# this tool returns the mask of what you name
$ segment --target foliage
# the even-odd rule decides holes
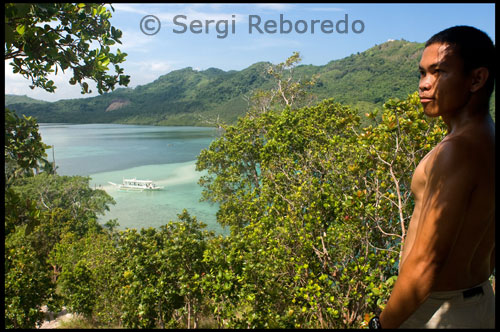
[[[88,187],[88,178],[74,177],[57,177],[54,166],[45,159],[47,146],[41,140],[36,119],[24,115],[20,116],[6,108],[5,113],[5,224],[5,328],[33,328],[40,324],[43,317],[41,306],[46,303],[50,310],[56,310],[61,304],[59,295],[55,291],[61,266],[49,264],[49,257],[62,239],[68,234],[83,238],[90,232],[96,233],[103,232],[103,228],[97,222],[97,214],[105,211],[113,199],[103,191],[94,191]],[[129,79],[118,65],[124,61],[125,54],[118,50],[116,55],[111,53],[109,46],[119,41],[122,32],[109,25],[110,12],[100,4],[74,4],[66,3],[48,4],[6,3],[5,8],[5,60],[13,59],[14,72],[32,80],[32,88],[40,87],[52,93],[56,88],[47,77],[51,72],[71,68],[73,76],[70,80],[71,84],[81,83],[83,93],[89,92],[87,83],[81,80],[90,79],[96,80],[99,93],[113,89],[116,84],[126,85]],[[63,270],[63,280],[72,280],[77,290],[71,293],[85,292],[95,286],[89,283],[91,274],[84,259],[70,269]],[[68,296],[74,307],[86,313],[90,310],[91,298],[87,297]],[[106,75],[110,63],[115,65],[116,75]],[[101,49],[89,50],[91,42],[97,42]]]
[[[5,328],[32,328],[41,323],[43,319],[43,314],[40,310],[41,302],[47,299],[51,291],[51,285],[50,272],[40,259],[37,251],[25,237],[26,224],[15,229],[5,240],[5,254],[4,258],[5,278]]]
[[[90,178],[79,176],[62,176],[44,173],[37,176],[19,179],[12,188],[19,195],[21,199],[27,199],[31,198],[35,200],[38,208],[42,210],[52,211],[56,209],[61,209],[67,212],[70,217],[74,220],[70,230],[81,236],[88,232],[97,219],[99,214],[103,214],[109,210],[108,204],[115,204],[114,199],[104,191],[99,189],[92,189],[89,185]]]
[[[19,96],[21,95],[15,95],[5,94],[5,105],[7,106],[11,104],[28,103],[32,103],[43,104],[48,102],[46,101],[39,100],[32,98],[28,97],[25,95]]]
[[[336,61],[332,61],[325,66],[325,72],[321,76],[318,82],[320,88],[317,92],[319,100],[334,95],[339,102],[351,104],[361,101],[368,101],[380,107],[386,101],[391,98],[404,98],[418,88],[418,63],[424,47],[424,43],[415,43],[402,40],[384,42],[367,50]]]
[[[208,269],[207,265],[202,261],[207,240],[211,237],[211,233],[201,230],[206,226],[192,217],[185,211],[179,215],[179,222],[170,222],[158,230],[152,228],[143,229],[139,232],[131,228],[120,235],[118,258],[121,263],[119,267],[120,285],[121,321],[125,328],[152,328],[158,325],[163,328],[184,326],[196,328],[201,310],[202,293],[200,283],[200,278]]]
[[[352,166],[364,188],[370,188],[370,191],[363,192],[373,204],[365,205],[359,212],[368,218],[373,226],[372,232],[378,229],[384,235],[393,237],[402,244],[413,208],[413,200],[410,188],[412,175],[419,162],[444,136],[446,132],[444,123],[439,119],[425,118],[421,110],[418,96],[416,93],[408,97],[408,101],[390,100],[385,104],[381,122],[375,126],[371,125],[363,130],[359,136],[359,141],[366,152],[367,156]],[[368,117],[375,118],[377,112],[367,113]],[[382,222],[386,228],[382,227]]]
[[[55,292],[56,282],[63,266],[48,261],[54,249],[67,234],[83,238],[88,233],[103,232],[102,228],[97,222],[97,213],[102,213],[112,199],[102,191],[93,190],[88,187],[88,179],[77,177],[62,177],[50,174],[43,173],[38,175],[17,180],[6,192],[5,241],[6,245],[5,256],[5,287],[10,290],[6,292],[5,302],[9,304],[6,308],[6,326],[32,328],[43,318],[39,310],[43,304],[48,304],[51,309],[55,310],[60,307],[61,299]],[[81,273],[85,273],[84,266],[80,266]],[[79,281],[86,275],[78,275]],[[70,267],[75,267],[73,261]]]
[[[44,254],[51,244],[43,245],[45,233],[38,233],[43,220],[52,220],[38,209],[34,200],[29,197],[23,197],[15,191],[14,184],[21,179],[27,177],[33,177],[39,170],[40,162],[44,165],[43,170],[50,172],[54,171],[50,164],[44,159],[46,146],[41,140],[36,121],[30,117],[19,117],[6,108],[5,117],[5,215],[4,221],[5,241],[5,250],[4,254],[5,262],[5,328],[31,328],[40,323],[43,317],[40,308],[42,303],[49,300],[52,292],[51,285],[50,271],[44,259]]]
[[[275,65],[270,65],[267,69],[267,74],[270,75],[275,83],[273,88],[269,90],[259,89],[253,92],[253,95],[249,98],[247,98],[250,105],[250,110],[258,112],[265,112],[272,108],[281,109],[284,107],[289,107],[293,109],[299,106],[304,106],[308,101],[305,96],[311,97],[306,91],[314,86],[319,75],[315,75],[309,80],[302,83],[300,79],[296,79],[294,74],[297,68],[297,65],[301,60],[299,52],[294,52],[286,61]]]
[[[81,315],[74,315],[71,319],[62,321],[59,322],[58,328],[61,329],[117,329],[121,327],[114,325],[107,325],[102,323],[96,322],[86,318]]]
[[[34,118],[25,116],[19,117],[13,112],[6,108],[5,111],[5,148],[4,152],[5,158],[5,183],[8,187],[14,180],[23,176],[34,176],[34,169],[38,170],[41,163],[43,169],[50,172],[54,172],[52,165],[45,159],[46,155],[45,150],[49,147],[42,142],[41,137],[38,131],[38,124]]]
[[[101,228],[96,222],[98,213],[103,213],[107,208],[107,204],[113,203],[112,198],[103,191],[89,189],[88,178],[76,177],[62,177],[55,175],[54,166],[44,158],[46,146],[41,140],[36,121],[30,117],[19,117],[6,109],[5,120],[6,124],[5,143],[6,184],[5,197],[5,241],[6,245],[5,256],[5,286],[10,290],[6,292],[6,327],[16,327],[31,328],[40,322],[42,315],[40,311],[41,305],[45,303],[57,307],[57,297],[54,291],[56,276],[60,272],[57,265],[50,266],[47,261],[49,254],[65,232],[72,231],[83,237],[89,230]],[[40,164],[44,165],[40,173]]]
[[[221,203],[217,221],[232,228],[230,238],[220,243],[220,256],[211,254],[206,258],[214,268],[212,279],[221,274],[227,287],[212,294],[217,320],[225,323],[227,327],[278,328],[344,327],[361,326],[364,313],[377,310],[377,305],[387,298],[389,287],[397,270],[395,262],[413,205],[409,186],[412,168],[443,136],[443,124],[424,118],[417,95],[413,94],[405,101],[391,100],[385,104],[380,123],[361,129],[359,116],[351,108],[327,99],[313,107],[305,107],[293,111],[287,108],[280,113],[270,112],[242,117],[235,126],[227,126],[223,135],[199,155],[197,170],[207,170],[209,174],[201,179],[204,198]]]
[[[214,235],[210,232],[204,231],[205,225],[199,222],[184,211],[177,222],[170,222],[158,230],[153,228],[137,230],[133,229],[117,232],[90,232],[81,238],[67,231],[50,255],[50,264],[59,266],[62,271],[57,281],[59,292],[65,304],[74,312],[82,314],[93,324],[108,326],[121,326],[128,328],[183,327],[198,327],[200,318],[204,313],[204,296],[202,286],[203,277],[208,271],[208,266],[202,260],[208,242]]]
[[[85,316],[89,316],[92,312],[95,304],[94,289],[95,289],[92,278],[92,273],[85,260],[81,260],[76,263],[72,269],[64,269],[61,275],[61,285],[67,289],[69,299],[68,303],[72,311],[83,314]]]
[[[120,312],[117,304],[119,300],[117,294],[117,268],[118,263],[116,252],[116,234],[112,232],[105,232],[93,229],[82,237],[78,237],[75,233],[66,232],[60,242],[56,245],[49,258],[51,265],[56,266],[61,272],[57,281],[59,293],[67,307],[73,312],[79,313],[94,323],[105,325],[118,320]]]
[[[79,83],[82,88],[82,94],[91,92],[85,79],[91,79],[96,82],[99,93],[106,92],[113,89],[116,84],[127,85],[129,81],[129,76],[123,75],[123,69],[118,66],[124,61],[126,54],[117,49],[116,54],[111,52],[110,46],[120,42],[122,32],[110,25],[111,12],[102,4],[42,3],[5,3],[5,60],[13,60],[12,64],[14,73],[19,73],[32,82],[31,88],[38,87],[50,92],[54,92],[56,88],[53,81],[47,78],[50,73],[70,69],[73,75],[69,82],[71,84]],[[116,75],[107,74],[109,64],[115,67]],[[93,43],[97,43],[96,48],[92,49]]]

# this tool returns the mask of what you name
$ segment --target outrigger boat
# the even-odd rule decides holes
[[[123,183],[119,185],[112,182],[107,182],[113,185],[118,187],[118,189],[123,190],[136,190],[140,191],[147,190],[159,190],[163,188],[163,187],[158,186],[151,181],[149,180],[138,180],[136,178],[132,179],[123,179]]]

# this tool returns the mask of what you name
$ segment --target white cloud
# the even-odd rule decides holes
[[[153,62],[148,65],[152,71],[161,72],[159,73],[164,73],[172,68],[172,64],[167,62]]]
[[[127,63],[126,73],[131,76],[129,87],[134,87],[138,85],[142,85],[150,83],[156,79],[160,76],[166,74],[175,68],[175,61],[164,61],[151,59],[146,61],[131,61]]]
[[[157,41],[156,39],[146,35],[139,30],[139,26],[137,26],[137,30],[123,30],[123,32],[121,40],[122,44],[118,44],[113,45],[113,50],[120,49],[121,51],[126,53],[131,52],[138,52],[143,53],[151,51],[147,46],[153,46]]]

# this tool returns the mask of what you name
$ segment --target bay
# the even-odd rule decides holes
[[[216,129],[201,127],[167,127],[109,124],[52,124],[41,123],[39,127],[43,142],[55,148],[47,150],[48,160],[52,161],[53,151],[58,175],[74,175],[89,176],[91,187],[102,189],[112,196],[116,202],[105,215],[98,219],[102,224],[110,219],[118,218],[119,229],[136,228],[159,227],[172,220],[177,220],[177,215],[185,209],[193,216],[206,224],[208,229],[220,234],[228,233],[215,221],[218,205],[200,201],[202,188],[197,184],[198,180],[204,173],[195,171],[196,159],[202,149],[207,148],[217,135]],[[153,181],[164,189],[152,192],[121,191],[108,183],[121,183],[124,178],[134,178]]]

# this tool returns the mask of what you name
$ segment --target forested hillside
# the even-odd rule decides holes
[[[170,72],[151,83],[133,88],[121,88],[109,93],[91,98],[66,100],[50,103],[37,104],[20,102],[7,95],[6,104],[19,114],[32,115],[40,122],[103,123],[119,123],[165,125],[207,125],[208,121],[218,117],[227,123],[232,123],[248,109],[246,98],[258,90],[268,90],[271,83],[271,77],[265,73],[270,64],[265,62],[258,62],[241,71],[228,71],[212,68],[202,71],[196,71],[190,67]],[[310,91],[317,101],[328,98],[351,104],[364,112],[378,106],[390,97],[404,98],[417,89],[418,77],[418,63],[423,45],[402,40],[387,42],[360,53],[338,60],[332,61],[323,66],[301,65],[295,68],[294,77],[304,80],[318,74],[318,79]]]
[[[34,104],[32,103],[39,104],[44,104],[48,102],[40,100],[39,100],[28,97],[25,95],[22,96],[18,95],[5,95],[5,105],[18,104]]]

